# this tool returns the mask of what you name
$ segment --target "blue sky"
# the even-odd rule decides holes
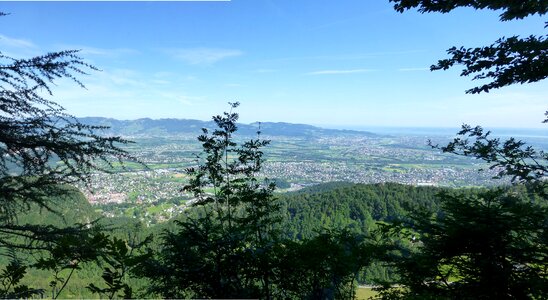
[[[428,126],[457,127],[464,123],[498,127],[542,127],[543,114],[547,108],[548,82],[512,86],[481,95],[467,95],[463,92],[478,83],[459,76],[460,69],[430,72],[427,67],[446,56],[445,51],[453,45],[472,47],[490,44],[501,36],[543,34],[543,18],[533,17],[520,21],[500,22],[497,12],[459,9],[449,14],[422,14],[412,11],[401,14],[394,11],[388,0],[349,0],[345,1],[311,0],[235,0],[219,2],[1,2],[0,10],[12,14],[0,19],[0,51],[7,55],[25,57],[62,49],[81,49],[81,56],[102,70],[80,78],[86,86],[86,91],[69,82],[59,82],[54,91],[54,99],[75,116],[100,116],[128,119],[144,117],[159,118],[192,118],[205,120],[227,108],[227,101],[241,101],[240,114],[242,122],[277,121],[344,127],[367,126]]]

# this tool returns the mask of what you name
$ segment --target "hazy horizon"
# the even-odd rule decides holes
[[[251,122],[238,122],[238,123],[247,125],[259,122],[264,123],[286,123],[298,125],[309,125],[325,129],[367,131],[375,133],[382,133],[386,134],[391,133],[404,135],[408,133],[419,134],[432,134],[455,135],[461,128],[460,126],[456,127],[438,126],[401,126],[363,125],[355,125],[349,124],[345,125],[296,122],[290,122],[271,120],[260,120]],[[543,138],[548,137],[548,132],[543,128],[511,127],[500,127],[484,126],[480,124],[467,124],[473,126],[481,125],[484,129],[493,131],[493,134],[504,137],[508,136],[521,137],[519,136],[534,137],[539,137]],[[76,117],[80,119],[89,118],[102,118],[113,119],[121,121],[132,121],[142,119],[160,120],[164,119],[193,120],[205,122],[212,121],[211,118],[207,119],[186,118],[182,117],[176,118],[153,118],[147,117],[122,119],[99,116]]]

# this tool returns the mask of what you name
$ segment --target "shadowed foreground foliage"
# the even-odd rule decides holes
[[[466,195],[451,193],[440,193],[441,210],[437,212],[429,210],[417,210],[407,218],[386,226],[383,231],[385,238],[383,253],[385,262],[397,268],[400,279],[394,284],[388,283],[379,289],[383,299],[543,299],[548,293],[548,239],[546,233],[548,222],[548,211],[546,174],[548,163],[548,156],[513,138],[503,141],[492,137],[480,127],[464,125],[454,140],[444,147],[432,146],[446,152],[471,157],[485,161],[498,173],[497,178],[510,176],[514,186],[485,190],[475,195]],[[548,42],[545,36],[530,36],[525,38],[515,37],[499,39],[491,46],[466,49],[454,47],[448,50],[452,57],[438,62],[431,70],[446,69],[458,64],[463,65],[462,77],[474,74],[473,80],[491,79],[492,82],[470,89],[466,93],[479,93],[513,84],[541,81],[548,76]],[[417,7],[420,12],[439,12],[446,13],[458,7],[472,7],[478,9],[502,10],[501,20],[521,19],[534,14],[545,15],[548,10],[548,2],[539,0],[517,1],[482,0],[478,1],[460,0],[435,1],[421,0],[391,0],[399,12]],[[396,242],[406,238],[414,242],[407,245]]]
[[[548,209],[545,199],[536,194],[532,188],[526,189],[523,185],[510,188],[499,188],[482,191],[474,195],[465,195],[453,192],[440,193],[441,210],[437,212],[427,210],[417,211],[407,220],[390,225],[385,228],[385,261],[398,270],[400,278],[397,282],[398,287],[390,288],[389,283],[380,291],[385,299],[541,299],[547,292],[548,282],[546,270],[546,262],[548,251],[546,236]],[[414,241],[406,245],[397,242],[403,239]]]
[[[82,224],[41,224],[20,222],[19,216],[36,208],[59,214],[55,201],[73,193],[66,185],[78,181],[88,182],[91,172],[108,170],[112,160],[122,161],[133,158],[120,147],[130,142],[118,137],[103,137],[98,132],[104,128],[82,124],[64,112],[63,108],[47,98],[53,95],[51,87],[59,80],[67,79],[84,88],[76,76],[84,75],[86,71],[98,69],[79,58],[77,51],[66,50],[25,59],[16,59],[0,53],[0,259],[9,261],[0,274],[0,296],[9,298],[30,297],[44,294],[45,289],[26,286],[20,282],[29,267],[48,270],[54,273],[54,278],[50,284],[52,298],[56,298],[65,287],[75,270],[96,258],[106,238],[91,219]],[[32,260],[23,260],[22,256],[32,257]],[[65,278],[60,273],[68,273]]]

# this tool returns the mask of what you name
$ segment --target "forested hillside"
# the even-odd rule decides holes
[[[366,185],[361,184],[329,183],[311,187],[295,193],[290,193],[280,196],[288,213],[288,232],[292,238],[299,239],[312,237],[326,228],[335,229],[349,228],[362,233],[368,233],[376,227],[375,223],[380,221],[387,222],[403,217],[412,209],[417,209],[421,208],[436,211],[439,204],[436,195],[443,189],[432,187],[418,187],[391,183]]]
[[[33,243],[31,235],[21,234],[2,241],[6,243],[12,243],[16,245],[28,245],[20,251],[5,250],[0,257],[0,268],[5,268],[10,262],[17,261],[23,269],[19,269],[21,275],[25,275],[20,284],[39,290],[43,290],[41,294],[47,297],[78,298],[89,298],[95,296],[86,287],[91,283],[96,283],[102,280],[101,276],[103,271],[100,264],[98,265],[89,261],[80,265],[74,273],[69,276],[70,270],[63,265],[64,252],[70,252],[73,245],[69,234],[80,228],[94,228],[111,237],[115,237],[130,241],[134,238],[143,238],[151,233],[138,222],[128,218],[103,218],[87,200],[82,193],[73,187],[67,185],[59,187],[60,193],[46,198],[52,210],[33,204],[24,212],[19,214],[12,225],[42,232],[46,235],[46,243],[50,243],[54,250],[50,252],[38,243]],[[86,245],[97,249],[88,249],[91,253],[95,250],[99,251],[104,245],[101,240],[97,238],[96,243]],[[54,267],[59,273],[52,273],[49,267],[55,260],[59,260],[59,265]],[[131,280],[136,289],[143,284],[144,280]],[[56,246],[56,239],[61,238],[64,234],[69,238]],[[60,294],[56,294],[66,279],[67,285]],[[30,254],[28,250],[34,248],[38,250]],[[6,272],[3,276],[9,279],[10,273]],[[48,234],[48,228],[57,230]],[[9,227],[5,226],[4,233],[8,232]],[[85,244],[86,240],[76,241]],[[8,287],[4,282],[3,288]]]
[[[481,193],[483,189],[456,189],[429,187],[420,187],[390,183],[380,184],[354,184],[342,182],[335,182],[313,186],[294,192],[277,194],[276,197],[281,209],[282,220],[281,225],[282,234],[297,243],[316,241],[323,236],[349,232],[356,238],[360,236],[371,239],[378,235],[379,224],[389,224],[395,221],[410,221],[410,213],[415,212],[439,214],[441,206],[440,194],[450,194],[470,197]],[[82,224],[93,223],[103,227],[110,236],[128,240],[143,240],[148,236],[154,237],[147,246],[152,251],[162,251],[163,237],[168,232],[174,233],[178,230],[177,219],[150,227],[146,227],[134,219],[122,218],[101,218],[78,190],[64,186],[65,192],[62,196],[50,198],[50,203],[56,203],[56,212],[50,212],[34,205],[27,213],[20,214],[18,220],[19,224],[29,224],[52,225],[61,228]],[[102,280],[104,262],[98,265],[91,263],[85,263],[77,270],[60,296],[68,298],[95,297],[87,287],[92,283],[99,285]],[[369,263],[356,274],[357,284],[375,284],[379,282],[391,281],[399,277],[394,267],[378,259],[373,252],[361,248]],[[47,295],[49,282],[56,279],[47,271],[31,267],[23,282],[30,286],[44,288]],[[150,280],[131,273],[124,280],[137,295],[145,295]],[[542,199],[535,195],[534,191],[523,186],[515,186],[513,191],[522,195],[531,194],[531,202],[542,204]],[[201,208],[190,208],[179,219],[183,221],[188,218],[201,213]],[[16,254],[17,258],[32,263],[39,256],[29,257],[23,254]],[[68,271],[63,271],[58,276],[66,276]],[[404,238],[401,242],[408,245],[409,241]],[[2,264],[8,263],[4,256]]]
[[[282,223],[283,233],[293,241],[310,240],[323,233],[349,230],[358,234],[370,235],[378,226],[376,222],[388,222],[406,217],[411,209],[421,209],[437,212],[439,205],[438,193],[444,189],[432,187],[419,187],[388,183],[384,184],[354,184],[339,182],[314,186],[295,192],[277,195],[284,219]],[[67,188],[67,193],[61,198],[51,200],[57,204],[58,213],[47,212],[37,207],[32,208],[29,212],[20,216],[19,223],[50,224],[61,227],[68,225],[96,222],[105,228],[109,234],[121,238],[125,238],[138,236],[142,239],[152,234],[156,237],[149,246],[154,249],[160,249],[160,238],[165,230],[170,231],[176,230],[175,220],[150,227],[145,227],[132,219],[122,218],[101,218],[95,211],[78,190]],[[102,269],[93,264],[87,264],[77,271],[61,297],[89,297],[93,295],[85,287],[92,283],[101,281]],[[359,272],[358,282],[362,284],[371,284],[378,280],[389,280],[394,277],[394,272],[379,263],[374,263]],[[29,275],[25,282],[32,286],[46,287],[50,279],[46,271],[33,270]],[[144,291],[146,279],[132,279],[133,289]],[[192,214],[192,207],[186,215]]]

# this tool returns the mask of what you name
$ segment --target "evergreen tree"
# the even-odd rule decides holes
[[[55,212],[56,208],[51,199],[61,198],[69,189],[64,185],[78,181],[89,182],[91,172],[108,170],[112,160],[132,159],[120,146],[129,142],[119,137],[103,137],[98,132],[103,128],[83,124],[65,112],[61,106],[48,98],[54,95],[52,88],[56,80],[68,79],[83,87],[77,76],[97,69],[78,56],[78,51],[66,50],[25,59],[16,59],[0,53],[0,256],[25,251],[44,256],[38,266],[56,271],[69,269],[73,271],[83,262],[88,261],[91,257],[90,249],[83,249],[98,236],[92,223],[60,227],[49,225],[23,224],[18,221],[18,215],[34,207]],[[1,291],[3,297],[30,297],[32,292],[41,291],[18,285],[21,274],[29,264],[14,255],[8,255],[11,262],[0,276],[1,281],[10,282]],[[59,293],[54,291],[51,297],[56,298]],[[62,279],[64,288],[68,279]]]

